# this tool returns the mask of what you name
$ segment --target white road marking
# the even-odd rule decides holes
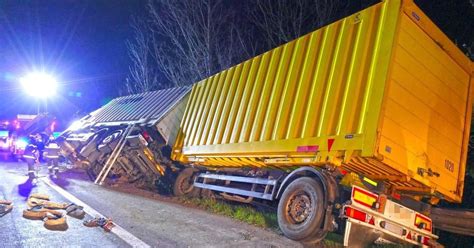
[[[97,211],[68,192],[57,185],[48,178],[41,178],[41,180],[60,194],[68,200],[78,205],[83,206],[83,210],[88,214],[95,217],[97,216],[102,217],[106,217]],[[133,247],[150,247],[150,246],[135,236],[124,229],[114,222],[115,226],[111,229],[111,233],[113,233],[119,237],[127,243]]]

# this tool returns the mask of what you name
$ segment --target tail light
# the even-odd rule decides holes
[[[424,245],[430,246],[430,239],[431,238],[427,237],[414,233],[408,232],[408,233],[406,237],[407,239],[412,240],[416,242],[420,243]]]
[[[417,213],[415,216],[415,220],[414,224],[417,228],[426,230],[427,231],[431,232],[432,230],[432,222],[429,218]]]
[[[367,207],[372,208],[377,201],[378,197],[378,195],[368,191],[362,189],[357,187],[353,187],[352,192],[352,200],[355,202]]]
[[[150,141],[150,137],[151,138],[148,132],[147,131],[143,131],[142,134],[143,138],[147,141]]]
[[[346,216],[354,219],[374,225],[375,223],[374,217],[368,214],[356,209],[350,207],[346,207],[344,211]]]
[[[395,199],[397,200],[401,200],[401,195],[399,193],[393,192],[391,196]]]
[[[339,170],[342,175],[346,175],[348,172],[348,171],[341,168]]]

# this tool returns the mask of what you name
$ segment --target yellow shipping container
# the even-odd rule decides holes
[[[396,191],[443,198],[449,201],[460,202],[462,197],[472,108],[472,63],[435,25],[412,1],[387,0],[219,73],[194,85],[173,151],[173,159],[210,167],[238,167],[247,166],[277,168],[289,171],[299,166],[338,166],[376,180],[386,180]]]

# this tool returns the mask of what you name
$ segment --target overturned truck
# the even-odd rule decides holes
[[[444,210],[431,211],[439,201],[460,202],[462,198],[472,111],[473,78],[472,63],[429,19],[412,1],[386,0],[359,12],[226,70],[195,84],[191,88],[183,87],[117,98],[105,106],[85,117],[63,134],[61,146],[71,161],[84,165],[93,179],[100,184],[107,177],[119,176],[142,186],[155,185],[168,175],[178,174],[171,184],[176,195],[216,195],[228,200],[250,203],[255,201],[274,202],[277,206],[278,223],[283,233],[289,238],[307,243],[320,241],[329,231],[339,231],[344,234],[344,245],[354,247],[376,242],[392,242],[434,247],[437,237],[433,232],[438,226],[473,236],[472,212],[457,220],[442,218]]]
[[[67,159],[87,171],[90,178],[101,185],[107,176],[124,179],[140,187],[155,188],[158,179],[166,182],[165,171],[171,172],[179,169],[170,161],[171,147],[175,141],[178,129],[173,127],[179,126],[188,98],[190,86],[121,97],[114,99],[104,106],[75,122],[56,139]],[[166,173],[166,175],[172,177],[171,173]]]

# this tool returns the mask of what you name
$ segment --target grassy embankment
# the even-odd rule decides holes
[[[276,211],[260,210],[247,204],[236,204],[208,198],[190,198],[184,197],[179,199],[182,203],[196,207],[217,214],[229,217],[259,227],[271,229],[279,233]],[[341,245],[342,239],[340,235],[329,233],[323,243],[323,247],[342,247]]]

